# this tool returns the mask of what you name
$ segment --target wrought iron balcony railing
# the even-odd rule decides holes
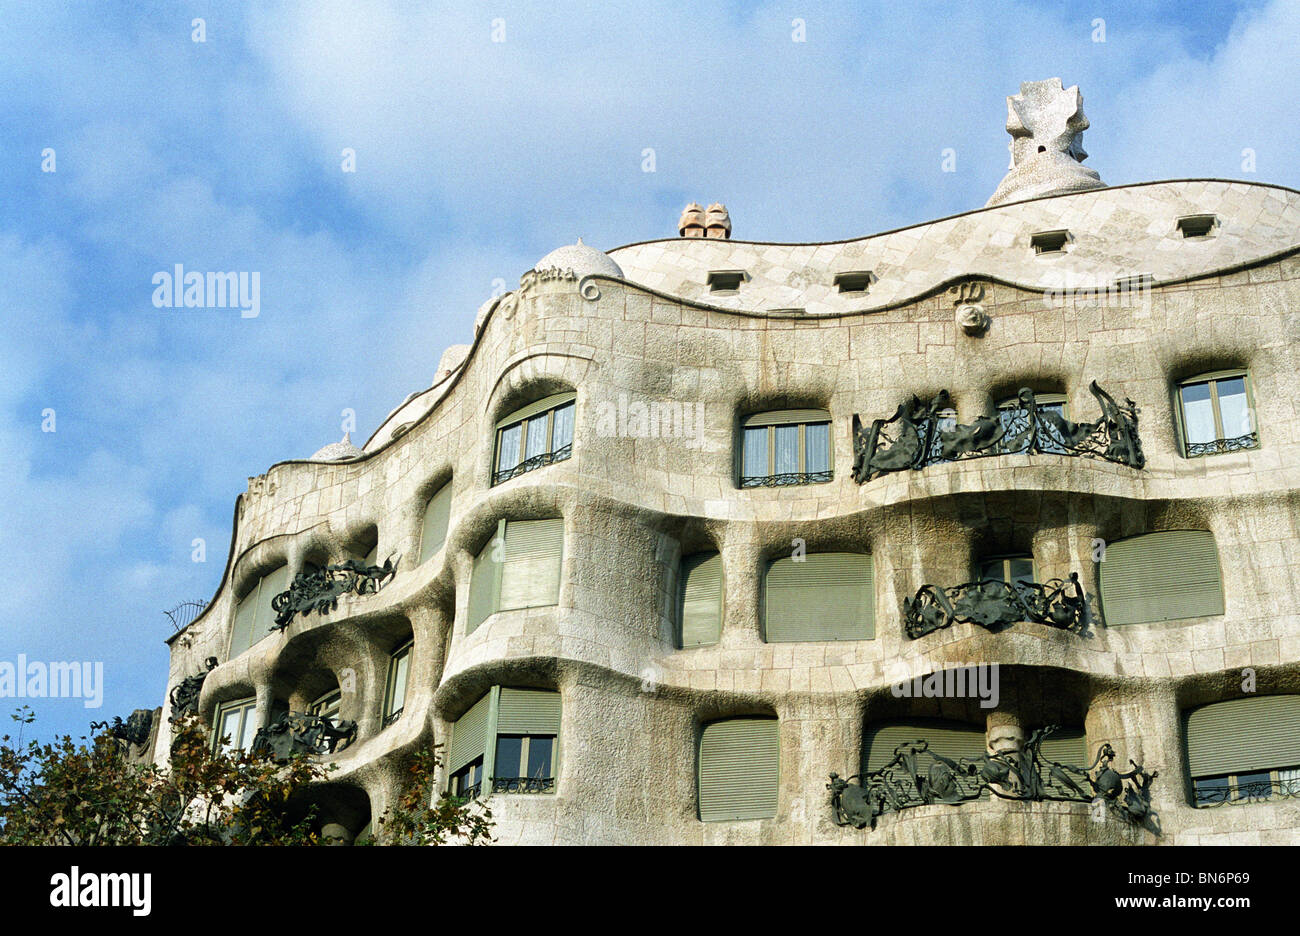
[[[402,707],[385,716],[382,722],[382,727],[386,728],[396,723],[401,717],[404,710]]]
[[[968,425],[960,425],[944,413],[951,411],[951,400],[946,389],[927,404],[915,396],[910,403],[901,405],[892,418],[874,420],[868,430],[856,414],[853,423],[854,453],[853,479],[862,484],[886,473],[971,458],[1010,454],[1055,454],[1098,458],[1140,469],[1146,464],[1137,431],[1139,409],[1131,399],[1121,406],[1093,381],[1088,387],[1101,407],[1101,418],[1089,423],[1074,423],[1052,409],[1038,405],[1031,389],[1021,389],[1018,396],[1019,405],[981,418]]]
[[[495,471],[492,476],[492,484],[496,485],[512,479],[530,471],[558,462],[569,459],[572,454],[572,443],[552,452],[547,452],[528,458],[511,468]]]
[[[251,749],[254,754],[263,754],[278,762],[284,762],[294,755],[314,755],[333,754],[346,748],[356,739],[358,725],[353,721],[293,712],[282,715],[275,723],[257,730]]]
[[[1068,580],[1052,579],[1042,584],[1023,581],[1007,582],[993,578],[945,588],[927,584],[921,587],[913,598],[905,599],[903,613],[905,633],[914,639],[958,623],[974,623],[988,629],[996,629],[1022,622],[1035,622],[1085,635],[1093,621],[1101,621],[1092,597],[1083,590],[1077,573],[1071,573]]]
[[[555,789],[555,778],[513,777],[495,777],[492,782],[492,793],[553,793]]]
[[[1229,439],[1217,439],[1206,442],[1187,442],[1186,447],[1186,454],[1188,458],[1254,449],[1259,447],[1258,433],[1252,432],[1244,435]]]
[[[835,824],[857,828],[874,827],[876,818],[883,814],[931,804],[955,805],[980,798],[987,792],[1000,798],[1024,801],[1101,802],[1113,815],[1130,823],[1158,831],[1150,804],[1149,787],[1159,772],[1146,772],[1140,764],[1130,761],[1133,770],[1121,774],[1110,765],[1117,755],[1109,743],[1102,745],[1093,763],[1087,767],[1059,763],[1044,756],[1040,745],[1057,727],[1037,729],[1019,749],[954,760],[930,750],[927,740],[903,743],[895,749],[893,758],[880,769],[844,779],[832,772],[828,786]]]
[[[179,683],[172,687],[170,694],[171,710],[170,720],[174,722],[183,716],[197,713],[201,690],[207,676],[219,663],[214,655],[205,660],[205,670],[194,675],[186,677]]]
[[[740,488],[765,487],[775,487],[821,483],[832,481],[833,474],[830,470],[817,472],[798,472],[759,476],[743,476],[740,480]]]
[[[1233,790],[1227,786],[1211,787],[1197,786],[1194,793],[1194,804],[1199,808],[1213,808],[1225,805],[1243,805],[1266,802],[1274,798],[1300,798],[1300,778],[1288,780],[1273,779],[1245,782],[1238,781]]]
[[[270,605],[276,616],[272,629],[282,631],[287,628],[296,614],[308,615],[313,611],[323,615],[335,609],[341,596],[350,593],[360,595],[375,594],[395,576],[396,560],[390,556],[382,566],[368,566],[362,560],[350,559],[338,564],[321,567],[310,565],[296,575],[289,589],[273,597]]]

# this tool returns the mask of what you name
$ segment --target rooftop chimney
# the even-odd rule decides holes
[[[731,222],[726,207],[720,203],[713,203],[706,211],[697,203],[692,202],[686,206],[679,221],[679,237],[700,237],[718,239],[729,239],[731,235]]]

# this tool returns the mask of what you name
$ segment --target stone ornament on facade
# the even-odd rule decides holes
[[[218,664],[217,657],[211,656],[206,659],[204,671],[185,678],[171,690],[170,697],[172,712],[170,720],[174,721],[183,716],[197,713],[200,694],[206,677]]]
[[[1008,730],[991,732],[988,751],[979,757],[951,759],[932,751],[924,738],[898,745],[890,762],[877,770],[844,778],[831,772],[827,786],[835,824],[857,828],[875,827],[877,816],[923,805],[955,805],[980,798],[986,791],[1004,800],[1093,803],[1100,800],[1114,817],[1159,834],[1151,808],[1149,787],[1159,772],[1146,772],[1140,764],[1130,761],[1133,770],[1122,774],[1111,766],[1117,754],[1108,742],[1102,745],[1088,768],[1049,760],[1041,751],[1042,742],[1060,727],[1050,726],[1034,731],[1027,741],[1014,725]]]
[[[1077,573],[1071,573],[1068,580],[1052,579],[1045,583],[988,579],[945,588],[927,584],[922,586],[913,598],[904,599],[904,629],[909,638],[915,639],[957,623],[973,623],[990,630],[996,630],[1021,622],[1039,623],[1087,636],[1090,622],[1100,619],[1093,606],[1093,598],[1083,590]]]
[[[991,325],[991,318],[981,305],[986,291],[983,283],[972,281],[950,287],[949,293],[954,296],[955,316],[956,325],[967,335],[977,337],[983,335]]]
[[[1075,423],[1049,409],[1040,408],[1028,387],[1019,390],[1017,406],[986,415],[964,426],[951,419],[952,399],[945,389],[927,404],[914,396],[910,403],[902,404],[891,418],[874,420],[867,430],[856,413],[853,421],[854,455],[853,478],[860,484],[886,473],[976,457],[1013,454],[1057,454],[1099,458],[1139,469],[1146,465],[1137,431],[1139,409],[1130,398],[1122,407],[1093,381],[1088,386],[1102,409],[1101,418],[1091,423]]]
[[[1056,194],[1105,188],[1097,172],[1082,165],[1087,156],[1082,145],[1082,134],[1089,126],[1082,104],[1082,97],[1077,85],[1064,89],[1060,77],[1046,80],[1022,83],[1020,93],[1007,98],[1008,114],[1006,129],[1010,135],[1011,165],[1010,170],[985,206],[990,207],[1007,202]]]
[[[396,562],[392,556],[381,566],[369,566],[362,560],[350,559],[340,563],[322,567],[310,565],[296,575],[288,590],[274,596],[271,601],[271,606],[276,615],[273,629],[284,631],[297,614],[307,615],[315,611],[322,616],[336,608],[340,597],[345,594],[367,595],[376,593],[395,576]]]

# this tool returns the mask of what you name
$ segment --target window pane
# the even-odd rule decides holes
[[[1185,386],[1181,389],[1185,421],[1186,441],[1190,443],[1202,443],[1215,441],[1216,435],[1208,382]]]
[[[552,779],[552,751],[555,739],[551,737],[539,736],[532,736],[529,740],[529,750],[526,776],[533,779]]]
[[[1260,800],[1270,798],[1272,791],[1271,774],[1267,771],[1243,774],[1237,775],[1237,800]]]
[[[1289,768],[1278,770],[1278,779],[1280,787],[1280,794],[1288,796],[1300,796],[1300,768]]]
[[[549,412],[528,419],[526,443],[525,460],[541,455],[548,451],[547,444],[547,438],[549,418]]]
[[[554,411],[554,418],[552,446],[552,451],[557,451],[572,444],[575,412],[575,405],[571,402],[559,408]]]
[[[1213,778],[1193,779],[1195,803],[1197,806],[1218,804],[1227,801],[1229,789],[1229,777],[1217,777]]]
[[[409,650],[404,650],[394,661],[392,669],[392,690],[388,714],[395,712],[404,707],[404,703],[409,665],[410,655]]]
[[[1033,582],[1033,564],[1032,559],[1026,558],[1014,558],[1009,561],[1011,582]]]
[[[499,736],[497,740],[494,775],[499,778],[512,778],[520,776],[520,770],[522,754],[522,737],[516,736]]]
[[[1220,412],[1225,438],[1229,439],[1247,435],[1254,431],[1248,406],[1244,378],[1233,378],[1216,382],[1219,400]]]
[[[226,751],[238,746],[240,739],[239,723],[240,719],[240,710],[236,708],[224,712],[220,724],[219,737],[229,740],[223,742],[221,750]]]
[[[769,473],[767,463],[767,450],[768,428],[764,427],[745,428],[743,442],[743,466],[742,475],[746,477],[766,477]]]
[[[252,743],[256,732],[256,719],[255,706],[248,706],[243,711],[244,718],[242,736],[240,739],[239,746],[242,750],[248,750],[252,747]]]
[[[805,451],[806,471],[810,473],[817,472],[825,472],[830,470],[830,423],[825,423],[807,425],[805,431]]]
[[[979,580],[994,580],[999,581],[1003,580],[1004,569],[1003,561],[999,559],[982,561],[978,569],[978,576]]]
[[[510,470],[520,463],[520,446],[522,431],[522,424],[517,424],[502,430],[500,434],[497,471],[503,471]]]
[[[782,425],[774,427],[775,433],[775,465],[773,474],[782,474],[799,472],[799,425]]]

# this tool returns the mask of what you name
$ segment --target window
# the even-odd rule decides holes
[[[1269,696],[1249,696],[1199,707],[1185,714],[1184,730],[1193,805],[1202,807],[1267,801],[1276,797],[1300,797],[1300,695],[1273,695]]]
[[[874,588],[871,555],[852,553],[813,553],[799,558],[782,558],[771,563],[764,579],[764,635],[767,642],[874,639]]]
[[[228,659],[233,659],[257,643],[272,630],[275,614],[271,608],[272,598],[289,589],[289,571],[287,565],[283,565],[259,579],[238,603],[235,610]]]
[[[1055,230],[1032,234],[1030,242],[1037,255],[1060,252],[1064,252],[1065,245],[1072,239],[1068,230]]]
[[[720,554],[716,552],[705,552],[685,557],[681,560],[680,615],[679,647],[685,648],[717,643],[720,638],[723,605],[722,566]]]
[[[871,271],[855,271],[836,274],[832,282],[840,293],[866,293],[869,287],[875,278]]]
[[[411,653],[414,641],[408,641],[391,654],[386,683],[383,714],[383,726],[386,727],[396,722],[402,716],[407,688]]]
[[[497,423],[496,448],[492,484],[498,484],[530,471],[571,457],[572,451],[576,394],[571,391],[545,398],[519,410]]]
[[[893,759],[896,748],[906,742],[928,741],[930,751],[955,761],[965,758],[976,759],[986,753],[986,733],[983,727],[967,723],[938,719],[916,718],[880,721],[867,725],[864,740],[862,767],[864,773],[881,770]],[[923,758],[918,761],[918,767],[923,774],[928,770],[930,761]]]
[[[1104,619],[1108,626],[1165,621],[1224,614],[1224,602],[1218,557],[1213,535],[1206,531],[1180,530],[1154,533],[1108,544],[1103,554],[1100,570],[1100,586]]]
[[[711,292],[734,293],[738,291],[742,283],[749,278],[744,270],[721,270],[719,271],[710,271],[706,279]]]
[[[744,420],[742,428],[740,487],[777,486],[829,482],[832,478],[832,451],[830,441],[830,414],[823,410],[788,410],[756,414]]]
[[[256,705],[255,697],[221,704],[217,709],[214,722],[213,748],[219,752],[244,751],[250,750],[257,730]]]
[[[1019,582],[1031,583],[1035,581],[1035,568],[1032,556],[1016,555],[1015,556],[993,557],[981,560],[978,565],[977,576],[979,581],[993,580],[1013,584]]]
[[[772,818],[777,812],[779,777],[779,736],[777,718],[736,718],[713,722],[704,726],[699,744],[697,777],[699,818],[704,822]]]
[[[474,560],[471,576],[467,632],[472,632],[494,612],[558,604],[563,545],[563,519],[553,519],[522,521],[500,521],[497,536],[486,544]]]
[[[1029,442],[1027,434],[1029,428],[1026,407],[1017,396],[1000,401],[997,406],[997,417],[1004,430],[1003,451],[1009,453],[1024,452]],[[1041,452],[1051,454],[1065,454],[1069,453],[1053,422],[1040,420],[1038,424],[1038,447]],[[1063,420],[1068,419],[1068,405],[1066,395],[1057,393],[1034,393],[1036,409],[1039,413],[1050,412]]]
[[[1198,214],[1177,218],[1176,227],[1182,234],[1184,238],[1197,238],[1210,236],[1218,225],[1218,217],[1213,214]]]
[[[1248,376],[1245,371],[1224,371],[1199,376],[1183,382],[1178,386],[1177,407],[1183,455],[1190,458],[1260,447],[1254,422],[1253,397]]]
[[[433,557],[443,546],[448,527],[452,487],[450,483],[444,485],[430,498],[425,507],[422,523],[419,561],[422,563]]]
[[[328,720],[331,725],[337,724],[341,707],[341,690],[334,689],[319,698],[309,706],[309,714]]]
[[[449,781],[448,793],[469,799],[480,795],[484,778],[490,779],[489,791],[493,793],[554,793],[558,758],[561,708],[560,693],[550,690],[493,687],[453,725],[448,759]]]

